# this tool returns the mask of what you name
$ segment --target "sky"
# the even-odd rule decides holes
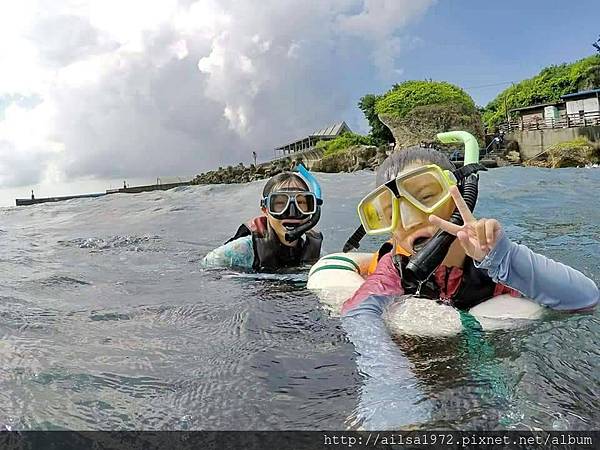
[[[127,182],[131,185],[175,177],[190,178],[201,172],[239,162],[250,163],[255,150],[260,162],[273,158],[273,148],[344,119],[353,131],[368,133],[368,126],[356,104],[367,93],[382,94],[394,84],[411,79],[445,80],[463,87],[479,105],[484,105],[510,84],[532,76],[547,65],[573,61],[595,53],[592,44],[600,34],[598,2],[583,0],[569,4],[557,1],[397,0],[154,0],[24,0],[4,4],[0,16],[0,206],[14,205],[15,197],[29,197],[33,189],[37,197],[100,192]]]

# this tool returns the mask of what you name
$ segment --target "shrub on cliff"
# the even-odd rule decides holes
[[[320,141],[316,144],[316,148],[324,148],[324,156],[329,156],[356,145],[373,145],[373,140],[370,136],[365,136],[354,133],[344,133],[332,140],[326,141]]]
[[[445,82],[423,81],[407,81],[403,83],[395,85],[391,90],[376,101],[375,110],[379,116],[383,115],[397,119],[402,119],[411,111],[416,107],[432,105],[455,104],[464,106],[466,110],[474,111],[476,110],[474,102],[468,94],[460,88],[449,83]]]
[[[508,88],[502,92],[484,108],[483,120],[488,128],[492,128],[506,120],[506,111],[511,109],[559,101],[561,96],[580,91],[600,87],[600,55],[594,55],[569,64],[564,64],[546,67],[537,75],[532,78],[524,80]]]
[[[571,167],[583,167],[590,164],[597,164],[600,159],[600,149],[592,144],[589,140],[584,137],[579,137],[577,139],[560,143],[553,146],[548,149],[548,161],[552,168]]]

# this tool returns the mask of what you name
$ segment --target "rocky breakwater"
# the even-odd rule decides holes
[[[265,164],[245,166],[241,163],[236,166],[220,167],[216,170],[206,172],[198,175],[192,180],[191,184],[220,184],[243,183],[269,178],[284,171],[293,170],[298,163],[303,163],[302,156],[277,159]],[[380,147],[361,145],[357,145],[323,157],[319,160],[313,161],[310,165],[312,171],[333,173],[342,172],[351,172],[366,169],[375,169],[386,157],[388,148],[384,146]]]
[[[244,166],[243,162],[236,166],[220,167],[216,170],[206,172],[198,175],[192,180],[191,184],[220,184],[243,183],[269,178],[274,175],[293,168],[296,164],[289,158],[283,158],[265,164]]]

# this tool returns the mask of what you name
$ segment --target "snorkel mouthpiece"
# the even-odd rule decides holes
[[[285,237],[286,241],[290,242],[294,242],[304,234],[315,226],[318,222],[320,218],[321,211],[319,206],[316,211],[307,222],[297,227],[292,231],[286,232]]]
[[[424,237],[420,237],[422,238],[418,238],[413,242],[412,247],[415,252],[416,253],[420,252],[426,245],[429,241],[430,238]]]
[[[323,203],[321,196],[321,189],[319,184],[315,177],[301,164],[298,164],[295,169],[301,177],[306,183],[310,190],[316,196],[316,210],[307,222],[302,224],[285,234],[285,240],[289,242],[293,242],[297,240],[305,233],[317,225],[318,221],[320,220],[321,210],[321,206]]]
[[[291,232],[301,225],[300,223],[287,223],[283,225],[285,229],[289,232]]]

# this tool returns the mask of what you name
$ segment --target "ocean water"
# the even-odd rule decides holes
[[[0,422],[15,429],[142,430],[226,429],[231,430],[341,429],[360,425],[366,386],[379,384],[357,365],[357,353],[338,319],[322,309],[316,296],[305,289],[307,270],[273,276],[200,269],[201,257],[233,234],[239,224],[257,213],[262,181],[243,185],[196,186],[134,195],[125,194],[0,210]],[[426,405],[428,413],[417,426],[463,429],[532,428],[557,429],[595,429],[600,421],[600,349],[600,320],[597,313],[573,315],[555,313],[520,330],[461,335],[450,339],[398,338],[395,342],[407,359],[420,395],[405,397],[402,389],[380,389],[381,404],[389,408],[391,395],[399,411],[377,410],[377,401],[370,406],[372,415],[390,423],[417,404]],[[599,169],[542,169],[509,167],[482,173],[477,216],[499,218],[510,237],[548,256],[577,268],[600,284]],[[373,186],[374,176],[370,171],[351,174],[318,174],[326,198],[321,224],[325,252],[338,251],[357,224],[356,203]],[[382,384],[402,383],[403,372],[390,372]],[[375,249],[379,241],[368,237],[360,250]]]

